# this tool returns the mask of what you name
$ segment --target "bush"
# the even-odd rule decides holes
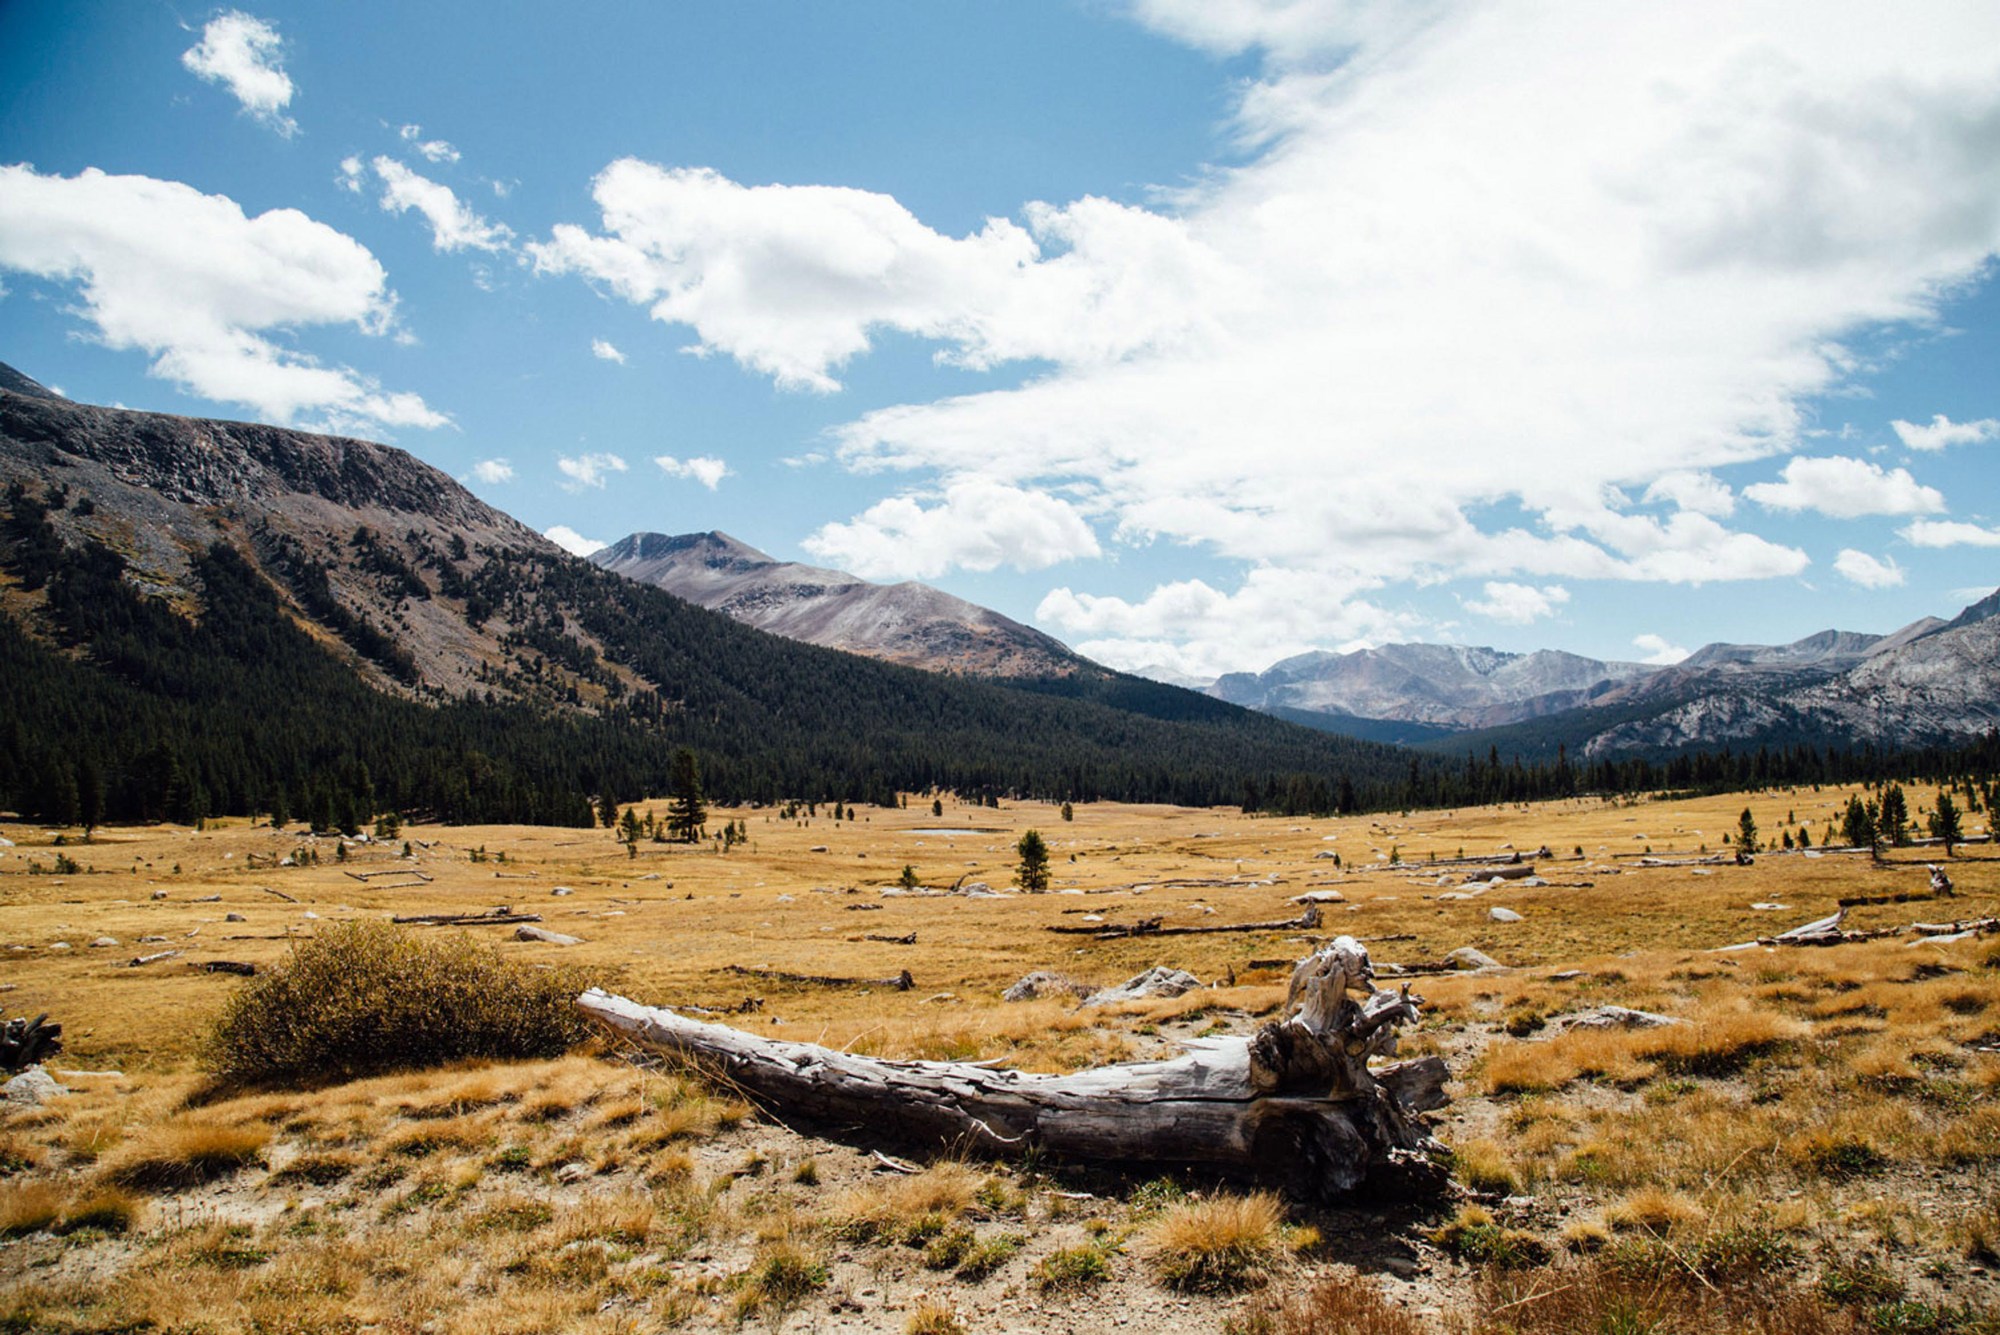
[[[298,945],[278,967],[247,984],[233,996],[208,1038],[206,1054],[210,1069],[225,1082],[331,1082],[392,1071],[431,1067],[466,1058],[533,1059],[557,1056],[585,1038],[589,1027],[573,1003],[587,982],[575,967],[533,968],[514,963],[463,934],[423,937],[384,923],[351,923],[328,927],[312,940]]]

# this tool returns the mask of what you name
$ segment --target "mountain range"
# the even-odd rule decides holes
[[[927,672],[780,638],[575,557],[402,450],[375,443],[266,426],[76,404],[0,366],[0,803],[53,820],[97,811],[134,816],[383,806],[465,820],[586,821],[590,805],[665,791],[677,749],[695,749],[714,793],[739,800],[890,800],[910,790],[1214,804],[1305,781],[1323,805],[1337,780],[1351,803],[1379,800],[1404,781],[1408,759],[1393,750],[1317,733],[1198,694],[1103,670],[1001,680]]]
[[[1670,666],[1598,660],[1549,649],[1520,654],[1459,645],[1393,644],[1346,653],[1309,652],[1282,661],[1261,673],[1226,674],[1206,688],[1213,696],[1326,730],[1453,751],[1468,744],[1538,757],[1562,747],[1581,757],[1708,747],[1811,743],[1889,747],[1952,745],[2000,726],[2000,592],[1945,620],[1929,616],[1884,636],[1831,629],[1779,646],[1714,643]]]
[[[1104,676],[1107,670],[1083,658],[1052,637],[988,609],[920,583],[875,584],[842,572],[780,561],[724,533],[678,534],[634,533],[587,558],[605,569],[655,586],[744,623],[792,639],[929,670],[1008,678],[1062,677],[1081,672]]]

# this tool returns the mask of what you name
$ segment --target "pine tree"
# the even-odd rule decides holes
[[[1049,855],[1046,843],[1037,830],[1029,829],[1018,842],[1017,849],[1020,860],[1017,872],[1017,881],[1022,890],[1031,893],[1041,893],[1047,890],[1050,882]]]
[[[1068,822],[1073,822],[1074,818],[1074,812],[1072,804],[1068,801],[1064,801],[1061,806],[1060,811],[1060,816],[1063,821]]]
[[[670,837],[676,841],[692,843],[701,837],[707,814],[697,758],[691,749],[681,748],[674,756],[671,771],[667,826]]]
[[[1941,790],[1938,795],[1935,809],[1929,819],[1929,829],[1931,836],[1943,842],[1947,857],[1954,856],[1954,845],[1963,839],[1962,824],[1959,811],[1949,792]]]
[[[943,809],[941,799],[934,798],[931,807],[931,813],[934,818],[941,818],[943,815]]]
[[[619,838],[630,846],[636,846],[642,832],[642,827],[634,807],[627,807],[619,824]]]
[[[1750,809],[1746,806],[1740,814],[1736,839],[1738,854],[1746,857],[1755,853],[1759,847],[1759,832]]]
[[[1892,784],[1882,793],[1878,823],[1878,831],[1883,840],[1896,847],[1906,846],[1910,838],[1910,817],[1906,797],[1899,785]]]

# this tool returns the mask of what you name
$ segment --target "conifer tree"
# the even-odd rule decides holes
[[[670,838],[680,842],[692,843],[699,839],[706,822],[706,808],[697,758],[690,748],[682,748],[674,755],[671,774],[667,826]]]
[[[1022,890],[1031,893],[1046,892],[1050,883],[1049,855],[1046,843],[1038,831],[1030,829],[1018,841],[1017,850],[1020,860],[1017,872],[1017,880]]]

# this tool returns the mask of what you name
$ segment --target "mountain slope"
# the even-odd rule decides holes
[[[1408,761],[1393,751],[1328,737],[1171,688],[1117,680],[1032,691],[916,671],[771,636],[570,556],[403,451],[371,443],[245,424],[98,408],[0,391],[0,653],[6,667],[0,725],[0,801],[55,819],[67,793],[124,814],[190,813],[193,793],[219,813],[341,801],[432,811],[456,819],[573,820],[586,795],[622,800],[663,791],[676,747],[696,748],[713,792],[726,797],[887,800],[898,788],[1210,803],[1237,801],[1247,779],[1347,780],[1366,802],[1402,781]]]
[[[748,624],[788,638],[935,671],[954,671],[996,677],[1045,677],[1100,670],[1051,637],[993,611],[917,582],[877,585],[842,572],[781,562],[723,533],[680,534],[634,533],[588,558],[604,568],[657,587]]]

